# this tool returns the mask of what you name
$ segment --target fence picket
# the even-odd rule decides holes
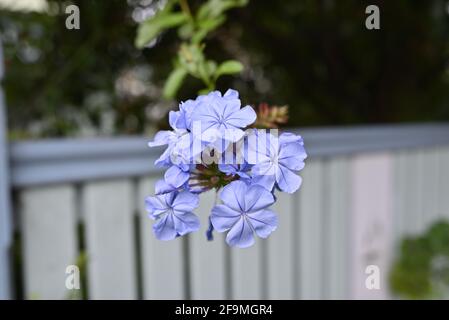
[[[440,157],[439,166],[440,170],[439,185],[439,208],[440,216],[448,222],[449,222],[449,164],[449,147],[446,146],[442,148],[441,147],[439,157]]]
[[[251,247],[242,249],[240,248],[231,248],[231,286],[232,290],[231,299],[263,299],[262,293],[263,287],[262,281],[266,281],[262,277],[262,240],[256,240],[255,244]]]
[[[210,191],[200,195],[200,206],[196,211],[201,220],[201,230],[190,235],[189,244],[190,242],[190,261],[191,265],[190,269],[191,281],[191,294],[193,299],[225,299],[227,296],[225,267],[227,264],[225,261],[225,241],[223,235],[214,231],[214,241],[206,241],[205,232],[208,226],[208,217],[215,202],[215,191]]]
[[[279,220],[278,228],[270,236],[267,242],[267,257],[268,277],[267,281],[268,285],[268,299],[293,299],[294,295],[294,273],[295,275],[294,250],[295,245],[293,241],[295,232],[293,223],[294,219],[293,215],[297,215],[300,213],[293,207],[294,201],[293,197],[297,196],[297,194],[292,195],[280,192],[276,194],[277,201],[272,210],[278,214]]]
[[[185,260],[183,254],[184,244],[185,238],[180,238],[169,241],[160,241],[155,238],[153,234],[152,226],[154,222],[148,216],[144,206],[144,198],[154,194],[154,187],[157,179],[146,177],[139,180],[138,202],[139,200],[140,216],[142,261],[143,281],[143,293],[145,299],[182,299],[186,298]]]
[[[394,235],[394,246],[397,250],[401,240],[408,230],[407,225],[408,212],[407,211],[407,201],[408,197],[407,176],[409,173],[407,171],[407,166],[408,152],[401,150],[394,153],[393,188],[393,213],[394,217],[393,221]]]
[[[68,265],[75,264],[77,255],[77,246],[75,220],[75,189],[70,185],[42,187],[36,189],[22,190],[20,199],[23,209],[21,213],[23,242],[24,262],[25,298],[30,299],[64,299],[69,297],[70,293],[65,286],[66,276],[65,272]]]
[[[89,293],[89,299],[131,299],[136,298],[135,257],[134,250],[135,250],[133,226],[134,207],[132,201],[132,184],[130,180],[116,180],[108,181],[93,182],[86,185],[83,191],[83,205],[86,228],[88,261]]]
[[[423,209],[423,196],[422,192],[423,180],[423,152],[420,150],[412,150],[407,153],[405,165],[407,174],[406,179],[407,194],[405,203],[406,207],[406,219],[407,223],[406,228],[407,233],[412,234],[416,234],[424,230]]]
[[[426,229],[434,222],[438,219],[439,212],[438,211],[438,201],[439,196],[438,192],[439,170],[439,165],[438,150],[434,148],[429,148],[424,152],[422,156],[421,169],[423,173],[422,178],[422,199],[423,203],[422,206],[423,210],[422,214],[423,222],[423,228]]]
[[[324,218],[324,239],[326,242],[324,246],[324,264],[325,270],[324,275],[324,285],[323,290],[326,294],[325,298],[332,299],[344,299],[348,298],[348,279],[349,239],[348,237],[350,220],[349,209],[349,191],[350,187],[349,162],[348,158],[337,158],[328,160],[325,165],[326,185]]]
[[[390,153],[377,153],[375,154],[362,154],[354,156],[351,162],[351,249],[351,257],[350,268],[352,276],[351,297],[357,299],[388,299],[388,289],[387,277],[390,264],[392,242],[393,244],[392,232],[393,214],[392,179],[393,159]],[[377,290],[370,290],[366,285],[367,276],[373,274],[378,271],[380,286]]]
[[[307,163],[303,173],[303,184],[299,194],[298,201],[299,213],[300,217],[297,229],[299,233],[299,242],[297,245],[299,252],[297,265],[301,266],[299,272],[298,286],[299,290],[299,298],[304,299],[318,299],[322,298],[322,269],[323,265],[322,256],[322,217],[323,203],[322,199],[323,189],[323,164],[321,160],[314,160]]]

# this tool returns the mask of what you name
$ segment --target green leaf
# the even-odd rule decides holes
[[[163,96],[168,99],[174,98],[185,78],[187,74],[187,70],[181,67],[176,67],[171,73],[165,83],[163,91]]]
[[[178,35],[181,39],[185,40],[190,38],[192,35],[194,31],[194,25],[191,23],[187,23],[182,25],[181,25],[178,30]]]
[[[226,21],[226,17],[227,16],[223,15],[218,16],[218,17],[210,19],[206,19],[198,21],[198,29],[199,29],[192,37],[192,42],[194,43],[198,43],[202,41],[206,36],[209,32],[215,29],[221,25]]]
[[[243,65],[239,62],[235,60],[229,60],[220,64],[217,69],[215,73],[215,78],[217,78],[222,75],[229,74],[234,74],[239,73],[244,69]]]
[[[248,4],[249,0],[209,0],[202,5],[198,10],[197,15],[197,19],[212,18],[216,17],[220,15],[227,10],[237,7],[242,7]]]
[[[160,11],[160,12],[150,19],[145,21],[139,25],[137,32],[137,36],[135,42],[136,47],[143,48],[147,44],[157,37],[160,33],[166,29],[178,26],[187,21],[189,16],[181,12],[173,13],[168,13],[164,11]]]

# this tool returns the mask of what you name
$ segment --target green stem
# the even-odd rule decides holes
[[[180,0],[180,3],[181,9],[189,18],[189,19],[193,21],[193,17],[188,3],[187,0]]]

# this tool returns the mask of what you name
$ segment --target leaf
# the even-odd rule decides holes
[[[212,18],[216,17],[228,10],[237,7],[242,7],[248,4],[249,0],[209,0],[202,5],[198,10],[197,15],[197,19]]]
[[[135,42],[136,48],[143,48],[147,44],[157,37],[160,33],[166,29],[180,25],[188,20],[188,16],[182,12],[172,13],[168,13],[164,11],[160,11],[160,12],[150,19],[147,20],[140,24],[137,31],[137,36]]]
[[[198,43],[202,41],[206,36],[209,32],[215,29],[221,25],[226,21],[226,16],[222,15],[219,16],[211,19],[206,19],[198,21],[198,26],[199,30],[192,36],[192,42],[194,43]]]
[[[229,60],[220,64],[217,69],[215,73],[215,78],[217,78],[222,75],[229,74],[234,74],[239,73],[244,69],[243,65],[239,62],[235,60]]]
[[[163,96],[168,99],[174,98],[179,89],[187,74],[187,70],[181,67],[176,67],[170,74],[168,78],[165,83],[163,91]]]
[[[185,40],[190,38],[192,35],[194,31],[194,25],[191,23],[187,23],[182,25],[181,25],[178,30],[178,35],[181,39]]]

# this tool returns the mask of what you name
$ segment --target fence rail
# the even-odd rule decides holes
[[[83,139],[62,139],[21,142],[11,144],[12,186],[19,187],[66,182],[72,182],[105,178],[135,176],[152,174],[159,172],[152,164],[161,152],[161,149],[150,149],[146,146],[149,139],[138,137],[115,137],[111,138]],[[449,143],[449,124],[434,124],[396,125],[304,129],[299,132],[307,142],[307,152],[312,157],[331,157],[359,153],[384,151],[408,148],[422,148],[441,145]]]
[[[293,195],[280,194],[274,209],[280,216],[280,226],[268,240],[259,240],[254,247],[247,249],[230,249],[225,245],[223,236],[218,234],[213,242],[206,242],[204,233],[215,196],[212,192],[201,195],[201,207],[197,210],[202,222],[202,229],[192,235],[169,242],[158,242],[152,234],[151,225],[143,206],[143,198],[153,193],[154,184],[162,173],[151,165],[161,150],[149,150],[146,146],[147,139],[138,137],[84,140],[73,139],[20,142],[10,145],[11,181],[15,194],[14,213],[22,236],[24,289],[26,298],[67,298],[71,293],[65,288],[66,266],[77,262],[80,252],[87,252],[86,274],[89,298],[199,299],[254,298],[292,299],[377,298],[389,297],[387,282],[388,270],[396,241],[404,234],[418,232],[435,219],[449,216],[449,124],[444,124],[309,129],[301,130],[309,155],[303,173],[303,187]],[[382,290],[372,291],[365,287],[365,267],[371,264],[377,264],[382,269]]]

